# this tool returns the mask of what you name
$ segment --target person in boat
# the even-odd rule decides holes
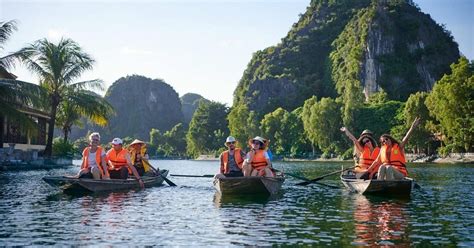
[[[128,179],[130,172],[135,176],[139,182],[141,187],[144,188],[144,183],[142,179],[133,165],[131,159],[129,152],[125,149],[123,149],[123,141],[119,138],[114,138],[111,143],[113,147],[108,151],[106,155],[109,166],[108,171],[110,175],[110,178],[115,179]]]
[[[96,132],[89,134],[89,146],[84,149],[82,153],[82,159],[81,168],[77,176],[79,178],[107,179],[110,179],[109,174],[107,169],[106,160],[106,154],[103,148],[99,146],[100,142],[100,134]]]
[[[144,142],[140,140],[136,139],[129,145],[128,150],[130,154],[131,160],[139,175],[142,176],[146,174],[151,173],[151,166],[149,163],[149,156],[147,152],[147,148],[145,142]]]
[[[267,140],[261,137],[257,136],[249,141],[249,145],[251,149],[247,154],[243,164],[243,172],[244,176],[257,176],[274,177],[274,174],[272,170],[272,165],[270,159],[266,150]]]
[[[220,154],[220,174],[215,175],[217,178],[228,177],[242,177],[243,175],[242,168],[245,156],[246,156],[245,152],[240,149],[241,148],[236,148],[236,139],[232,136],[226,137],[225,146],[229,149]]]
[[[409,175],[408,174],[406,168],[406,161],[404,148],[410,137],[414,129],[418,126],[420,122],[420,118],[416,117],[410,128],[400,143],[388,134],[384,134],[380,137],[380,141],[382,145],[379,156],[377,158],[368,169],[368,171],[372,171],[376,166],[380,165],[378,171],[378,180],[400,180]],[[370,177],[372,179],[373,171]]]
[[[377,144],[377,143],[373,137],[373,133],[369,130],[364,130],[360,136],[358,140],[346,127],[342,127],[340,130],[346,134],[354,143],[354,154],[357,159],[356,166],[354,170],[355,174],[356,174],[356,178],[363,179],[368,179],[368,176],[371,172],[370,170],[368,175],[367,173],[369,171],[367,170],[376,159],[379,155],[380,149]],[[374,167],[373,171],[377,171],[379,167]]]

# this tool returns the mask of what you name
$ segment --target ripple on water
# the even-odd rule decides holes
[[[171,178],[179,187],[164,186],[137,191],[92,195],[71,196],[63,194],[43,183],[41,177],[48,175],[73,174],[77,171],[76,167],[48,171],[10,172],[0,174],[0,245],[55,245],[64,246],[77,245],[92,246],[96,245],[113,246],[135,245],[204,246],[281,245],[285,246],[308,245],[342,246],[353,245],[382,246],[388,245],[403,246],[449,246],[454,245],[472,247],[474,239],[474,199],[471,193],[474,172],[471,166],[443,167],[445,173],[441,173],[433,166],[415,167],[409,170],[414,173],[423,190],[413,192],[411,199],[405,200],[361,196],[344,190],[336,177],[324,179],[326,184],[339,185],[342,189],[333,189],[318,184],[304,187],[294,185],[298,180],[290,178],[285,182],[283,193],[274,197],[220,197],[212,187],[212,179],[200,178]],[[178,174],[212,174],[217,168],[215,163],[188,161],[153,161],[154,165],[169,169]],[[339,169],[338,164],[296,163],[276,163],[277,167],[285,167],[285,171],[311,178]]]

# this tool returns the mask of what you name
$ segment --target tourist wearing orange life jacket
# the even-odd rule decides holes
[[[364,130],[360,136],[358,140],[346,127],[342,127],[340,130],[346,134],[354,143],[354,154],[357,159],[356,164],[356,168],[353,170],[356,174],[356,178],[363,179],[368,179],[368,175],[366,174],[367,170],[370,166],[376,159],[379,155],[380,149],[377,144],[377,143],[373,137],[373,133],[369,130]],[[373,171],[377,171],[379,167],[374,167]]]
[[[77,178],[109,179],[109,174],[107,170],[106,161],[106,156],[105,152],[103,148],[99,146],[100,140],[100,134],[96,132],[90,134],[89,139],[90,145],[84,149],[82,154],[83,156],[82,160],[81,169],[78,174]]]
[[[137,171],[132,164],[130,155],[128,151],[122,147],[123,141],[119,138],[114,138],[111,143],[113,147],[107,152],[107,159],[109,166],[108,171],[110,175],[110,178],[115,179],[127,179],[129,175],[130,170],[137,180],[138,180],[141,187],[144,188],[144,183]]]
[[[368,169],[370,171],[375,167],[379,165],[378,174],[378,180],[400,180],[407,176],[405,153],[404,148],[408,141],[414,129],[418,126],[420,122],[420,118],[416,117],[409,130],[400,143],[388,134],[384,134],[380,137],[380,141],[382,146],[379,156],[377,158]]]
[[[265,149],[267,142],[264,138],[258,136],[248,141],[251,149],[247,154],[243,164],[243,172],[244,176],[256,176],[275,177],[272,171],[272,167],[270,159]]]
[[[244,160],[246,154],[239,148],[236,148],[236,141],[234,137],[228,136],[225,142],[225,146],[229,149],[221,153],[220,158],[220,174],[216,174],[216,178],[231,177],[242,177],[243,175],[242,168]]]

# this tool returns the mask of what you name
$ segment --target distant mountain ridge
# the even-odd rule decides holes
[[[360,101],[381,90],[386,91],[390,99],[399,100],[406,100],[410,93],[430,90],[436,80],[449,70],[449,65],[459,58],[459,50],[450,33],[431,19],[429,15],[422,13],[411,0],[383,0],[379,1],[363,0],[354,1],[350,0],[312,0],[306,11],[294,25],[280,44],[256,52],[247,67],[234,93],[234,107],[243,104],[261,115],[272,111],[279,107],[291,110],[301,106],[305,100],[315,94],[318,98],[342,96],[343,101],[355,100]]]

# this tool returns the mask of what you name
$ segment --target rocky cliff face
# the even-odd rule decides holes
[[[163,132],[170,129],[175,125],[183,121],[183,115],[181,111],[181,105],[179,97],[177,93],[172,87],[161,80],[155,78],[154,80],[141,76],[134,75],[121,78],[112,84],[106,93],[105,97],[114,107],[116,114],[111,120],[107,131],[111,136],[122,137],[129,136],[140,139],[149,140],[149,133],[152,128],[158,129]]]
[[[103,128],[90,125],[86,125],[84,129],[74,129],[71,135],[72,140],[85,136],[88,131],[98,131],[101,133],[103,142],[109,141],[114,137],[131,137],[149,141],[149,133],[152,128],[158,129],[163,132],[169,130],[178,123],[183,122],[183,114],[181,111],[181,103],[177,92],[169,85],[159,79],[152,79],[136,75],[120,78],[110,86],[106,93],[105,98],[115,109],[116,115],[111,118],[107,127]]]
[[[427,91],[431,90],[436,80],[449,70],[449,65],[459,59],[459,52],[458,47],[448,32],[434,22],[429,15],[421,13],[416,7],[409,4],[392,4],[388,1],[381,1],[366,11],[374,11],[374,17],[370,20],[363,58],[361,63],[360,79],[364,88],[364,93],[367,98],[381,88],[387,91],[392,99],[405,100],[412,93],[416,91]]]
[[[449,65],[459,59],[459,50],[451,35],[426,14],[420,12],[413,2],[409,0],[354,1],[350,0],[331,1],[327,0],[312,0],[307,10],[293,26],[286,37],[278,45],[256,52],[244,73],[234,94],[234,105],[245,104],[251,109],[262,115],[280,107],[290,110],[302,105],[305,100],[315,94],[318,98],[343,96],[345,90],[356,91],[366,97],[382,89],[388,93],[389,98],[396,100],[405,100],[413,92],[430,90],[436,80],[449,70]]]
[[[187,125],[189,124],[192,118],[194,113],[198,106],[200,101],[210,101],[198,94],[192,93],[188,93],[186,94],[185,94],[180,98],[182,107],[182,111],[184,119],[184,123]]]

